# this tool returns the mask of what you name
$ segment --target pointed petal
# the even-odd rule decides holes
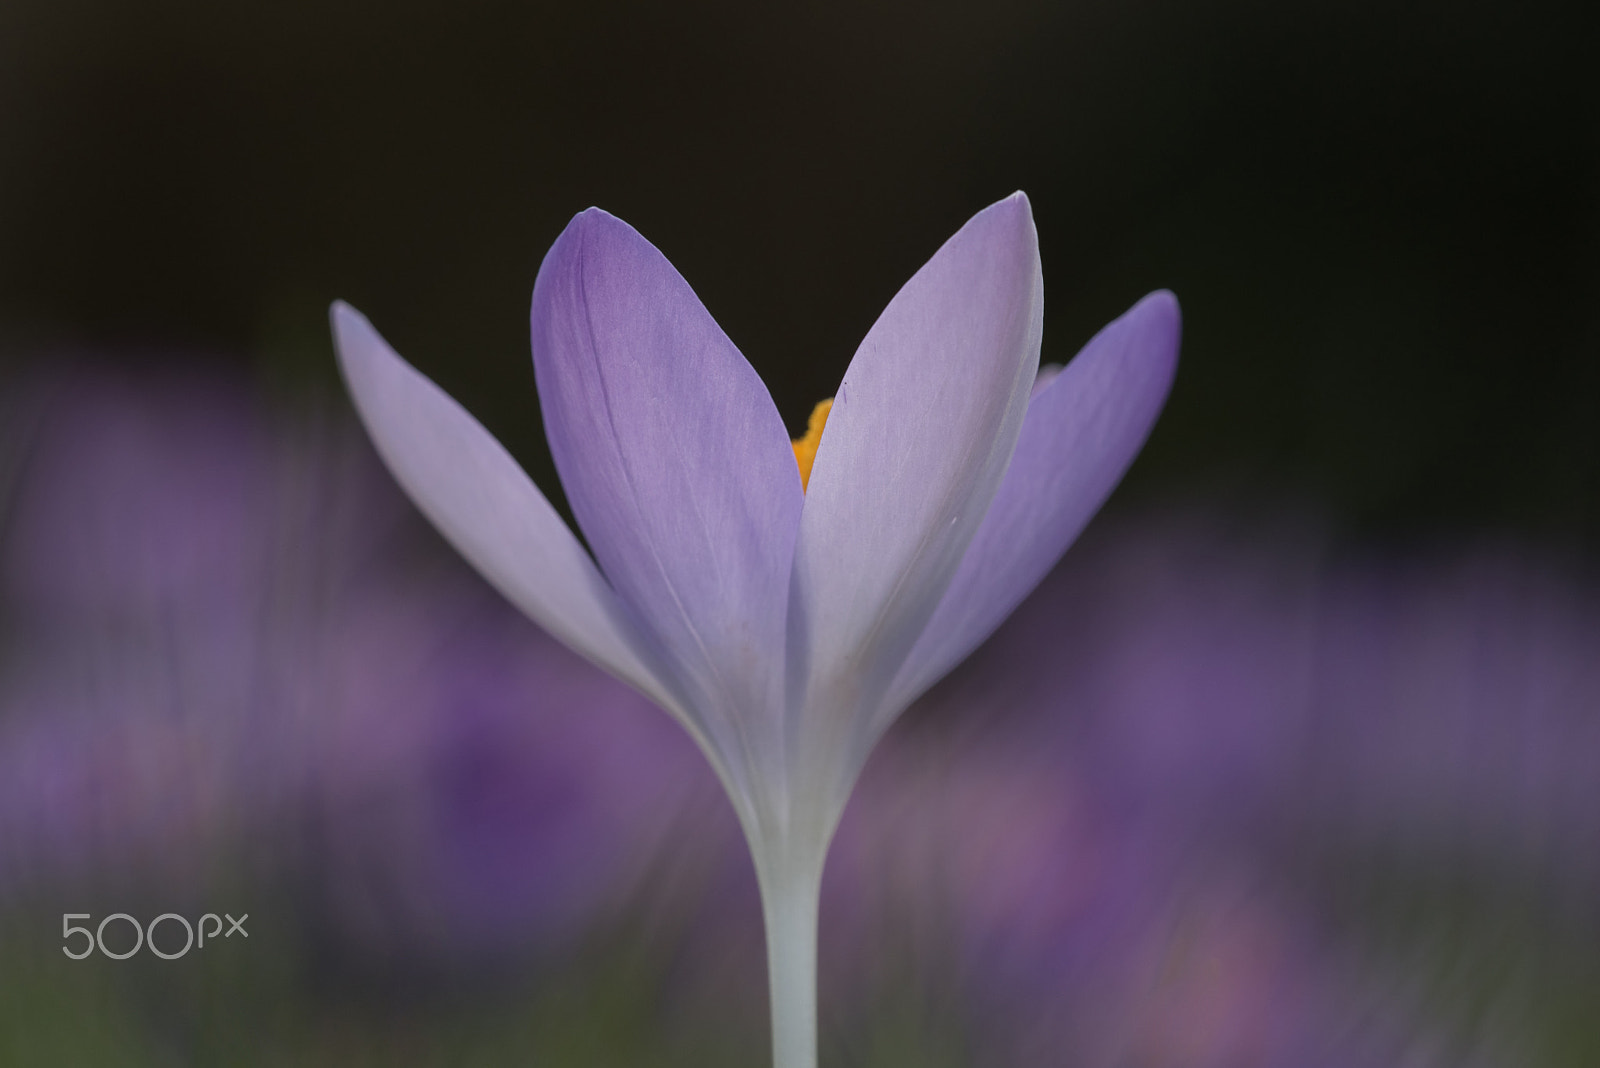
[[[1028,202],[1020,192],[976,215],[931,258],[891,301],[860,346],[839,389],[818,451],[801,519],[792,591],[791,656],[806,669],[805,716],[844,717],[833,732],[808,723],[804,732],[832,734],[841,741],[856,730],[852,722],[877,702],[943,593],[994,494],[1016,441],[1038,364],[1043,294],[1036,235]]]
[[[994,630],[1049,571],[1108,496],[1142,446],[1168,394],[1176,367],[1180,330],[1179,306],[1170,292],[1159,291],[1145,297],[1130,310],[1099,332],[1065,368],[1035,393],[1005,480],[932,618],[902,668],[884,708],[888,719],[965,657]]]
[[[607,578],[672,656],[682,691],[724,753],[751,749],[750,735],[780,707],[786,588],[803,493],[786,430],[763,383],[666,258],[627,224],[596,208],[576,216],[546,256],[535,285],[531,322],[538,387],[552,453],[575,514]]]
[[[476,569],[521,610],[564,643],[673,711],[675,705],[639,655],[627,630],[620,603],[566,524],[504,448],[460,405],[399,357],[359,312],[342,302],[334,303],[330,316],[341,366],[359,414],[389,469],[419,508]]]

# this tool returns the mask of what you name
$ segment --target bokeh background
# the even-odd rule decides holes
[[[520,621],[455,560],[402,501],[354,428],[326,335],[327,303],[345,298],[501,438],[552,498],[560,497],[534,402],[525,313],[540,258],[572,214],[594,203],[632,222],[673,260],[767,382],[795,432],[896,288],[975,210],[1021,187],[1035,205],[1047,286],[1045,358],[1061,361],[1147,290],[1174,289],[1186,312],[1183,358],[1169,406],[1122,488],[1041,594],[887,740],[840,835],[824,913],[824,1058],[835,1065],[1591,1065],[1599,1059],[1600,931],[1600,591],[1600,86],[1581,4],[1130,2],[869,5],[5,1],[0,23],[0,1062],[24,1064],[754,1064],[766,1055],[759,913],[729,812],[675,727]],[[174,960],[62,957],[60,914],[251,912],[250,933]]]

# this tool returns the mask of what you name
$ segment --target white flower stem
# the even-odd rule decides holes
[[[761,879],[771,1001],[774,1068],[817,1068],[817,948],[821,863],[800,855],[774,857],[775,862],[762,866]]]

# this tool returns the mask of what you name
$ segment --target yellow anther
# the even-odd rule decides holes
[[[808,486],[809,479],[824,428],[834,400],[830,398],[817,403],[810,415],[805,436],[791,441],[801,477],[803,490]]]

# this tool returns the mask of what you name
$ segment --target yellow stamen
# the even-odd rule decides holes
[[[801,477],[803,490],[808,486],[809,479],[826,421],[831,410],[834,399],[830,398],[817,403],[810,415],[805,436],[791,441]]]

